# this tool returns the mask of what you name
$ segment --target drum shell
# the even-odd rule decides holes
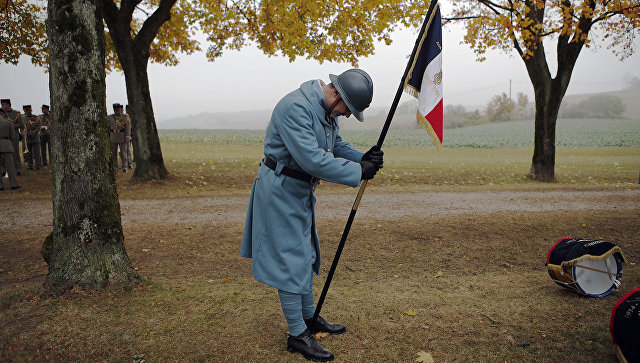
[[[574,277],[573,273],[573,269],[571,267],[563,268],[561,266],[553,265],[548,265],[548,272],[552,280],[559,285],[579,293],[582,293],[582,290],[577,287],[577,282]]]
[[[559,285],[581,294],[593,297],[600,297],[608,295],[618,287],[622,272],[622,262],[626,261],[620,248],[613,243],[600,240],[591,240],[576,238],[562,238],[549,250],[546,263],[551,279]],[[614,276],[602,277],[609,274]],[[579,270],[575,271],[577,266]]]

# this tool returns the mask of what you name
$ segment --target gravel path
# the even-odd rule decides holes
[[[567,210],[573,211],[588,210],[608,210],[621,212],[640,209],[640,189],[599,191],[502,192],[444,193],[413,193],[369,194],[365,193],[359,207],[357,217],[375,217],[375,210],[385,210],[384,218],[388,220],[405,216],[434,216],[502,212],[527,212]],[[208,198],[161,199],[140,201],[128,200],[121,200],[122,219],[124,227],[155,223],[209,223],[213,225],[228,222],[244,222],[248,197],[214,197]],[[28,201],[18,206],[0,200],[0,209],[13,220],[29,220],[40,225],[50,226],[52,222],[51,201]],[[331,218],[338,214],[346,217],[351,209],[355,196],[355,192],[351,195],[318,195],[317,218]],[[0,223],[0,232],[15,230],[17,225],[9,223]]]

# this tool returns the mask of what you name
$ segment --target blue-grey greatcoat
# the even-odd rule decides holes
[[[283,97],[275,107],[265,135],[264,154],[278,163],[275,171],[269,168],[262,162],[252,187],[241,248],[241,256],[252,259],[252,273],[256,280],[291,293],[304,294],[312,292],[312,269],[317,275],[320,265],[320,249],[315,220],[315,189],[316,185],[281,174],[283,167],[305,172],[325,181],[357,187],[362,179],[360,162],[364,153],[342,140],[337,123],[331,118],[327,121],[325,113],[328,108],[319,80],[312,80],[304,83],[296,90]]]

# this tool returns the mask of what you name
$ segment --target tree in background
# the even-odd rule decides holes
[[[625,85],[625,89],[630,90],[636,90],[640,89],[640,78],[635,76],[627,79],[626,78]]]
[[[525,119],[529,117],[529,101],[528,96],[523,93],[518,93],[517,95],[516,108],[516,115],[517,119]]]
[[[467,111],[464,105],[447,104],[444,109],[443,127],[446,129],[451,129],[482,124],[489,122],[484,116],[480,114],[479,110],[475,110],[471,112]],[[413,114],[415,114],[414,110]]]
[[[108,69],[120,69],[124,72],[128,101],[132,122],[132,135],[136,165],[133,176],[139,179],[163,179],[169,175],[164,163],[154,115],[149,86],[148,71],[149,60],[169,66],[179,64],[174,52],[190,54],[199,49],[197,42],[188,38],[194,33],[190,4],[183,0],[180,5],[174,6],[178,0],[161,0],[157,1],[125,0],[120,1],[120,8],[113,0],[101,0],[104,19],[109,31],[108,38],[112,41],[108,43],[107,64]]]
[[[491,99],[487,105],[487,109],[486,113],[490,121],[503,121],[510,120],[514,119],[516,107],[516,103],[511,99],[509,97],[506,93],[499,94],[501,95],[496,95]]]
[[[74,287],[97,288],[114,285],[128,285],[138,278],[125,251],[115,176],[110,158],[109,127],[106,119],[105,46],[101,7],[98,0],[50,0],[48,8],[48,35],[50,51],[50,88],[52,104],[57,116],[51,120],[52,168],[53,231],[44,242],[42,254],[48,265],[48,272],[44,285],[46,292],[53,294],[58,294]]]
[[[534,150],[529,177],[535,180],[551,182],[555,180],[555,137],[556,123],[560,106],[570,81],[575,64],[582,49],[591,45],[596,33],[621,60],[633,53],[633,43],[640,27],[640,5],[637,0],[598,1],[592,0],[562,0],[558,1],[536,0],[462,0],[453,3],[454,9],[451,20],[464,21],[467,31],[464,41],[476,52],[479,61],[483,61],[486,49],[498,49],[508,52],[515,49],[525,64],[535,94],[535,123]],[[557,70],[554,78],[551,74],[546,55],[545,46],[551,45],[554,40],[557,60]]]
[[[490,121],[504,121],[521,119],[527,109],[528,103],[528,97],[522,93],[517,93],[517,102],[510,98],[506,93],[494,96],[487,104],[487,116]]]

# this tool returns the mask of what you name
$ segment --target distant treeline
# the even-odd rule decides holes
[[[493,97],[489,102],[484,110],[477,110],[469,111],[462,105],[446,105],[444,112],[444,128],[451,129],[494,122],[534,119],[535,115],[535,105],[529,101],[526,95],[519,93],[516,100],[511,99],[507,94],[503,93]],[[628,107],[619,96],[605,94],[597,94],[578,102],[562,102],[558,117],[562,119],[622,119]]]
[[[595,95],[576,103],[562,103],[559,113],[559,118],[595,118],[618,119],[623,118],[623,115],[627,108],[627,107],[620,97],[612,95],[602,94],[604,95]]]

